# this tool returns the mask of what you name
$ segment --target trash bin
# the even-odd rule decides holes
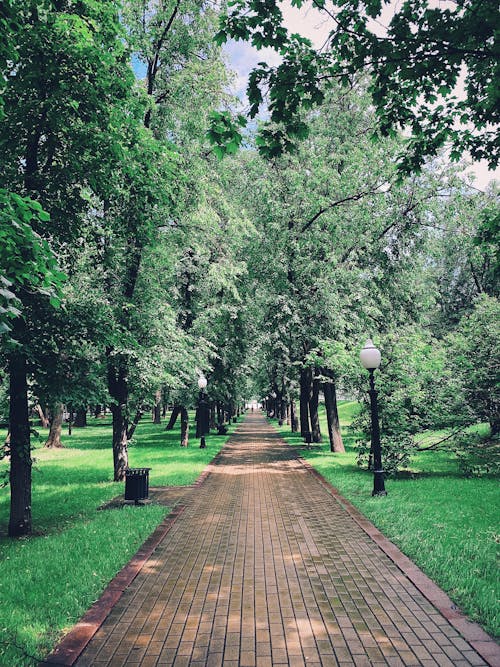
[[[312,442],[312,432],[310,431],[306,431],[305,434],[305,441],[307,444],[311,444]]]
[[[128,468],[125,472],[125,500],[134,500],[137,505],[139,500],[147,499],[149,494],[149,472],[152,468]]]

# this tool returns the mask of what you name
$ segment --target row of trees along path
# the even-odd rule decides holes
[[[143,0],[47,0],[42,3],[4,0],[0,4],[0,412],[0,421],[11,424],[8,447],[0,446],[0,458],[9,457],[10,509],[8,535],[19,538],[33,533],[31,408],[36,404],[50,409],[53,429],[60,429],[62,403],[84,415],[89,405],[107,404],[113,419],[110,459],[113,479],[122,483],[128,464],[128,447],[143,411],[168,400],[181,414],[183,446],[188,440],[188,410],[196,405],[196,377],[206,373],[209,397],[230,412],[248,397],[276,394],[281,404],[300,400],[300,428],[319,443],[318,390],[323,383],[333,451],[342,450],[333,404],[335,388],[366,398],[366,380],[352,367],[361,343],[370,333],[381,338],[384,365],[379,384],[385,468],[390,448],[395,466],[406,464],[418,431],[462,428],[488,420],[494,438],[500,429],[496,375],[498,348],[498,196],[493,187],[482,193],[462,179],[439,150],[450,141],[452,159],[467,151],[493,168],[498,164],[496,86],[498,54],[494,42],[499,8],[490,0],[441,7],[419,0],[392,7],[386,35],[371,33],[371,21],[381,14],[384,3],[358,0],[312,3],[332,29],[327,48],[319,52],[306,40],[285,30],[279,2],[240,1],[227,9],[193,0],[150,2]],[[231,37],[278,49],[281,62],[276,68],[260,63],[250,76],[248,118],[232,115],[231,74],[220,44]],[[250,123],[267,99],[271,122]],[[452,444],[470,453],[470,435]],[[465,76],[466,99],[453,93]],[[478,435],[474,448],[483,454],[485,444]],[[362,417],[363,439],[368,442],[367,419]],[[64,444],[52,433],[47,446]],[[409,142],[399,130],[414,130]]]

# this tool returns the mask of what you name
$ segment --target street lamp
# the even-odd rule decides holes
[[[370,383],[371,427],[371,445],[373,454],[374,468],[374,486],[372,496],[381,495],[387,495],[384,484],[384,472],[382,468],[382,464],[379,423],[378,411],[377,394],[374,383],[374,371],[379,367],[381,359],[381,353],[374,345],[371,339],[368,339],[360,353],[360,360],[363,367],[369,371]]]
[[[276,418],[277,414],[277,403],[276,401],[277,395],[275,391],[271,391],[270,395],[272,399],[272,408],[273,418]]]
[[[200,437],[200,448],[205,448],[206,446],[205,435],[209,433],[209,407],[205,392],[207,385],[207,379],[202,374],[198,379],[199,395],[198,400],[197,423],[197,430],[196,437]]]

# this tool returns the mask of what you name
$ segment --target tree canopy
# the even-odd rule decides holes
[[[427,157],[436,155],[441,148],[449,145],[451,158],[456,159],[469,152],[474,160],[486,160],[490,168],[498,166],[499,152],[498,123],[500,119],[497,81],[499,73],[498,8],[494,0],[469,0],[435,6],[427,0],[411,0],[396,6],[385,0],[316,0],[291,2],[296,7],[308,6],[318,12],[319,18],[332,24],[327,40],[319,48],[298,34],[289,34],[285,27],[280,4],[275,0],[263,3],[258,0],[235,0],[222,18],[217,38],[220,44],[230,38],[249,41],[258,49],[271,46],[281,54],[281,63],[274,67],[262,62],[251,72],[247,89],[250,105],[249,116],[254,119],[266,100],[271,126],[262,129],[259,142],[262,154],[275,155],[289,149],[308,132],[302,113],[323,103],[326,86],[337,81],[349,89],[355,76],[365,72],[370,78],[370,94],[376,111],[378,129],[385,137],[403,129],[409,133],[409,141],[400,157],[400,168],[406,173],[420,169]],[[222,123],[227,117],[220,115],[214,123],[213,140],[230,148],[241,135],[235,124],[231,133]]]
[[[488,437],[498,437],[498,400],[491,388],[496,367],[496,329],[489,323],[498,314],[498,196],[494,186],[485,193],[474,191],[443,159],[425,161],[453,131],[453,105],[442,111],[444,128],[427,127],[422,119],[433,112],[434,70],[417,76],[418,63],[426,63],[423,50],[408,57],[414,28],[437,40],[438,30],[465,31],[473,7],[465,3],[437,14],[424,3],[410,2],[397,11],[387,34],[372,34],[372,21],[384,7],[381,3],[315,4],[336,22],[326,50],[316,52],[307,40],[285,33],[277,4],[236,2],[225,17],[217,41],[231,35],[280,48],[283,60],[275,70],[261,64],[250,78],[252,117],[264,102],[262,87],[269,84],[269,118],[250,125],[241,151],[244,116],[236,116],[236,133],[228,109],[235,103],[227,89],[231,76],[214,36],[220,17],[211,5],[197,2],[150,3],[145,0],[24,3],[12,0],[1,7],[0,20],[8,38],[0,52],[1,81],[0,170],[0,407],[10,427],[10,535],[31,533],[31,420],[50,412],[53,431],[61,427],[63,403],[69,415],[107,406],[113,415],[110,477],[121,482],[128,465],[128,448],[139,421],[150,407],[158,420],[161,401],[182,417],[182,446],[189,444],[189,410],[197,405],[199,374],[207,377],[212,426],[223,426],[248,398],[265,400],[271,412],[321,441],[318,407],[321,390],[325,398],[332,452],[343,450],[335,404],[337,390],[366,400],[366,382],[355,360],[361,342],[371,334],[384,351],[379,383],[384,451],[394,470],[416,450],[421,429],[461,427],[489,422]],[[466,53],[456,54],[452,70],[466,62],[472,77],[480,77],[473,58],[484,63],[477,103],[488,114],[491,39],[479,46],[480,26],[475,26]],[[413,162],[404,136],[392,130],[410,118],[400,111],[409,102],[416,119]],[[364,462],[369,433],[366,408],[361,415],[360,460]],[[489,122],[475,120],[484,151],[490,145]],[[398,158],[404,153],[407,169],[422,166],[420,174],[397,171]],[[442,63],[453,54],[442,43],[435,62]],[[446,357],[449,348],[461,362],[462,373]],[[132,62],[143,62],[145,78],[133,73]],[[383,74],[394,73],[382,95]],[[484,7],[477,14],[490,30]],[[458,80],[450,72],[449,91]]]

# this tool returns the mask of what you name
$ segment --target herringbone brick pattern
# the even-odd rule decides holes
[[[80,667],[154,666],[158,665],[224,667],[314,666],[417,665],[447,667],[488,664],[422,594],[345,510],[335,497],[307,470],[290,447],[282,442],[260,414],[250,414],[212,467],[211,473],[202,485],[189,491],[184,498],[185,508],[131,585],[127,588],[76,664]]]

